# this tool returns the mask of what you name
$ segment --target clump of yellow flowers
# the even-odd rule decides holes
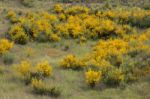
[[[32,87],[35,89],[39,88],[43,88],[44,84],[42,80],[40,79],[33,78],[31,82]]]
[[[23,77],[23,79],[24,79],[26,83],[30,83],[32,79],[33,78],[42,79],[46,77],[48,77],[52,75],[52,67],[53,66],[49,65],[48,61],[42,61],[38,63],[34,66],[32,66],[32,64],[28,61],[21,61],[20,64],[17,65],[17,70],[20,75],[21,73],[21,77]]]
[[[0,54],[3,54],[10,50],[13,46],[13,43],[9,41],[6,39],[0,39]]]
[[[95,87],[95,86],[98,82],[99,84],[102,78],[102,72],[100,71],[96,71],[90,70],[86,72],[85,75],[86,81],[91,87]]]
[[[16,24],[12,26],[8,33],[8,34],[13,41],[17,43],[24,44],[26,44],[27,43],[29,38],[27,34],[26,34],[24,29],[23,28],[21,24]]]
[[[51,34],[50,36],[50,40],[56,42],[60,41],[62,39],[56,34]]]
[[[18,69],[19,73],[23,76],[29,76],[31,71],[31,67],[32,69],[31,64],[29,61],[21,61],[17,69]]]
[[[39,73],[45,77],[51,76],[52,72],[52,66],[49,65],[48,61],[44,61],[40,62],[35,66],[37,74],[38,73]]]
[[[144,73],[146,67],[147,69],[147,65],[141,69],[136,70],[134,68],[128,67],[127,66],[131,64],[126,60],[123,59],[131,57],[133,58],[137,58],[135,56],[137,55],[138,57],[139,52],[145,53],[145,54],[149,53],[150,46],[145,43],[146,41],[147,43],[147,35],[149,38],[149,32],[147,31],[142,34],[138,35],[130,35],[128,38],[128,36],[122,39],[115,39],[101,40],[94,46],[92,51],[87,55],[81,59],[78,59],[75,55],[71,55],[73,54],[67,56],[62,60],[60,65],[64,68],[69,68],[73,69],[78,67],[81,68],[86,69],[84,70],[91,68],[90,70],[85,73],[85,77],[88,84],[89,85],[92,87],[93,87],[98,83],[101,81],[106,84],[111,85],[119,85],[123,83],[121,82],[133,80],[134,76],[138,78],[138,77],[134,75],[140,75],[146,74]],[[138,74],[135,72],[137,70],[138,72],[139,73],[140,71],[140,74]],[[80,60],[82,63],[82,65],[79,64]],[[137,64],[132,63],[132,64],[137,65]],[[133,73],[130,71],[135,71],[133,72]],[[127,69],[122,69],[125,68]]]
[[[63,8],[61,4],[58,4],[54,5],[54,11],[57,13],[59,13],[63,11]]]
[[[17,15],[14,11],[10,10],[9,12],[8,10],[7,17],[8,18],[9,18],[11,22],[15,23],[17,20]]]
[[[60,4],[56,4],[52,10],[52,12],[44,11],[40,11],[39,13],[29,12],[19,15],[13,11],[9,11],[7,15],[9,19],[13,18],[13,24],[8,32],[8,34],[12,40],[16,42],[16,43],[25,44],[29,41],[55,41],[57,42],[64,38],[80,39],[81,37],[87,39],[107,39],[116,37],[117,38],[122,38],[127,35],[129,34],[133,34],[137,32],[130,24],[132,22],[133,25],[135,25],[139,26],[138,20],[143,20],[142,18],[146,17],[146,16],[150,15],[149,12],[141,10],[137,10],[140,14],[134,13],[136,12],[135,10],[137,9],[133,9],[129,11],[127,11],[123,9],[117,9],[102,11],[96,11],[89,8],[85,6],[74,6],[64,7]],[[134,22],[134,18],[136,18],[137,22]],[[91,13],[91,12],[95,12],[96,13]]]
[[[119,55],[127,53],[130,48],[130,45],[128,44],[129,43],[123,40],[119,39],[111,40],[112,39],[105,41],[101,41],[98,43],[97,44],[94,48],[93,51],[94,49],[94,53],[97,53],[94,55],[102,56],[104,56],[102,58],[109,55]],[[105,52],[105,56],[104,53],[102,54],[104,55],[101,55],[101,49],[102,51],[103,52]]]
[[[18,72],[19,73],[20,73],[23,78],[24,82],[28,85],[29,83],[32,88],[32,91],[37,94],[43,95],[58,96],[60,95],[60,93],[59,89],[56,88],[56,86],[51,86],[48,84],[44,83],[44,78],[47,77],[51,76],[52,74],[52,68],[49,64],[48,61],[42,61],[38,63],[36,64],[38,65],[32,66],[32,64],[28,61],[23,61],[19,64],[18,64],[17,68],[16,68]]]
[[[33,89],[32,91],[37,94],[43,95],[47,95],[51,96],[56,97],[60,96],[61,92],[60,91],[56,86],[51,86],[48,84],[44,83],[44,81],[40,79],[34,78],[33,78],[31,82],[31,85]]]
[[[106,41],[101,40],[93,47],[93,51],[88,55],[85,58],[86,61],[88,65],[90,65],[98,67],[102,69],[102,71],[107,71],[105,70],[112,66],[111,61],[108,59],[111,59],[112,56],[121,56],[127,53],[128,53],[128,52],[130,49],[130,44],[129,46],[128,42],[125,41],[120,39],[117,39],[113,40],[104,40]]]
[[[71,54],[67,55],[60,63],[60,66],[63,68],[78,69],[81,69],[85,67],[86,65],[84,62],[84,61],[78,59],[75,55]]]

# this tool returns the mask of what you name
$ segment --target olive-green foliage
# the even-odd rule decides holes
[[[15,56],[14,55],[10,53],[7,53],[2,56],[2,61],[3,59],[4,64],[9,65],[13,63],[15,59]]]

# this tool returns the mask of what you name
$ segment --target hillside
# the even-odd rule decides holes
[[[149,99],[150,85],[150,7],[149,9],[150,1],[148,0],[0,0],[0,99]]]

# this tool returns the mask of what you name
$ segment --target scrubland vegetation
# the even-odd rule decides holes
[[[93,0],[19,0],[0,0],[0,90],[0,99],[48,99],[52,98],[65,99],[140,99],[149,99],[150,97],[149,93],[150,89],[150,15],[149,0]]]

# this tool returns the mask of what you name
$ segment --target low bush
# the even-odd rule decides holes
[[[98,82],[99,84],[102,78],[102,72],[100,71],[96,71],[90,70],[86,72],[85,75],[86,81],[89,85],[91,87],[95,87],[95,86]]]
[[[13,43],[6,39],[0,39],[0,55],[1,55],[7,52],[13,47]]]
[[[48,77],[52,75],[52,67],[53,66],[49,65],[48,61],[41,61],[43,62],[39,62],[35,67],[35,72],[39,75],[43,76],[44,77]]]
[[[67,55],[60,63],[60,65],[62,68],[69,69],[73,69],[77,70],[82,69],[87,66],[86,65],[82,60],[76,59],[78,58],[74,55],[70,54],[71,55]]]
[[[8,34],[10,36],[11,40],[12,40],[17,43],[22,44],[26,44],[28,42],[29,38],[27,34],[26,35],[25,31],[21,25],[22,24],[16,24],[12,26],[9,31]]]
[[[25,84],[30,84],[32,79],[32,78],[43,79],[52,75],[52,67],[49,65],[48,61],[42,61],[38,63],[34,66],[32,66],[32,64],[28,61],[22,61],[22,63],[21,61],[19,65],[18,63],[17,69],[18,73],[22,75],[21,76],[25,82]]]
[[[32,79],[32,83],[31,83],[33,90],[34,93],[41,95],[46,95],[50,96],[57,97],[61,95],[61,92],[59,88],[54,86],[52,87],[48,85],[47,85],[41,80],[37,79],[33,78],[35,79]]]
[[[13,63],[15,59],[14,55],[10,53],[5,53],[2,57],[4,64],[9,65]]]
[[[121,69],[113,68],[115,69],[112,69],[109,71],[108,72],[105,76],[107,77],[104,78],[104,82],[108,85],[112,85],[110,86],[114,85],[112,86],[116,85],[120,85],[123,81],[124,83],[124,78],[125,80],[124,75]]]

